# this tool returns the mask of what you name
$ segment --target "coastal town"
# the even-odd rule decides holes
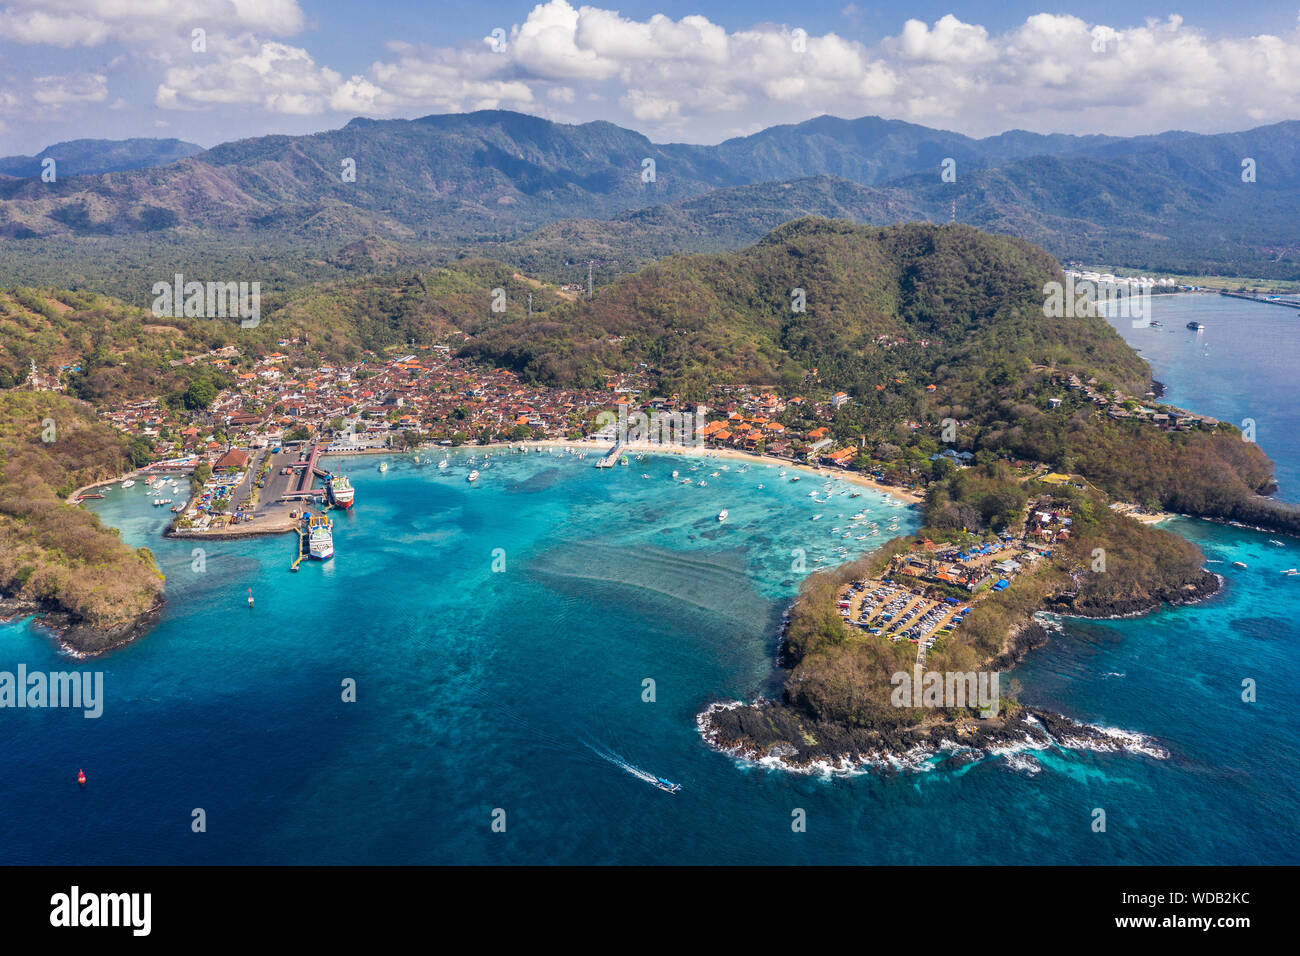
[[[346,365],[307,365],[300,341],[282,338],[268,355],[243,354],[235,344],[173,361],[171,365],[203,368],[227,382],[205,408],[186,409],[155,398],[99,409],[99,414],[123,433],[150,443],[149,471],[196,476],[192,497],[170,485],[175,534],[242,534],[292,530],[303,516],[300,508],[280,506],[325,503],[331,477],[318,460],[328,455],[407,451],[430,445],[449,447],[508,443],[601,442],[617,437],[599,422],[618,408],[624,416],[694,423],[669,440],[680,445],[765,457],[782,462],[859,473],[918,497],[933,463],[942,459],[959,468],[972,464],[976,456],[953,443],[935,443],[922,461],[837,429],[837,414],[855,398],[809,374],[807,395],[782,395],[775,385],[718,386],[704,403],[656,393],[654,370],[645,366],[608,376],[603,388],[571,389],[530,384],[510,370],[485,366],[458,355],[456,342],[364,353],[360,361]],[[1045,408],[1070,413],[1085,408],[1113,419],[1128,419],[1171,431],[1217,427],[1218,421],[1158,402],[1154,393],[1139,397],[1056,367],[1035,366],[1039,400]],[[33,364],[25,388],[60,391],[71,368],[41,370]],[[938,422],[906,420],[897,425],[904,433],[938,434]],[[312,488],[311,475],[327,479],[321,488]],[[646,434],[649,443],[661,440],[659,433]]]

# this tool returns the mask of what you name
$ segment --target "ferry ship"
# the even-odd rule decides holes
[[[332,520],[323,515],[314,515],[309,520],[308,528],[309,532],[309,553],[311,558],[319,560],[327,560],[333,557],[334,553],[332,534]]]
[[[347,510],[353,506],[355,492],[349,480],[343,475],[335,475],[330,478],[327,484],[331,505]]]

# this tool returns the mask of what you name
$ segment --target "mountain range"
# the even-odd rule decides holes
[[[169,164],[202,152],[203,147],[177,139],[133,138],[124,140],[82,139],[57,143],[32,156],[20,155],[0,157],[0,176],[21,178],[40,177],[45,169],[45,159],[54,158],[56,176],[72,176],[125,171]]]
[[[808,214],[872,223],[954,220],[1033,241],[1064,261],[1107,263],[1139,270],[1300,279],[1300,240],[1293,225],[1300,208],[1300,121],[1215,136],[1178,132],[1136,137],[1049,135],[1013,131],[982,139],[893,120],[822,117],[709,146],[653,143],[640,134],[602,121],[570,126],[512,112],[484,111],[402,120],[355,119],[340,129],[304,136],[266,136],[231,142],[165,164],[40,179],[0,179],[0,265],[18,281],[97,286],[141,303],[161,249],[182,266],[239,273],[268,268],[267,283],[286,286],[378,268],[419,268],[469,254],[490,256],[553,280],[574,280],[595,259],[605,278],[675,251],[719,251],[743,247],[783,222]]]

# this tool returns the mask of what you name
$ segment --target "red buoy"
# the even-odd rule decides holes
[[[77,777],[77,780],[80,785],[84,787],[86,783],[86,776],[83,769],[79,769]]]

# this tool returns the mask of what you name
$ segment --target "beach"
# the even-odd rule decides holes
[[[704,459],[736,461],[774,466],[828,479],[838,479],[887,494],[910,505],[921,504],[925,495],[920,491],[885,484],[858,472],[807,465],[772,456],[754,454],[732,449],[642,442],[623,444],[622,451],[629,455],[644,454],[669,455]],[[470,450],[476,453],[492,453],[520,449],[576,449],[603,455],[612,450],[612,445],[604,440],[543,439],[518,442],[452,446],[428,444],[402,452],[389,450],[385,453],[398,457],[433,449],[445,452]],[[381,454],[376,450],[361,452],[341,452],[336,455]]]

